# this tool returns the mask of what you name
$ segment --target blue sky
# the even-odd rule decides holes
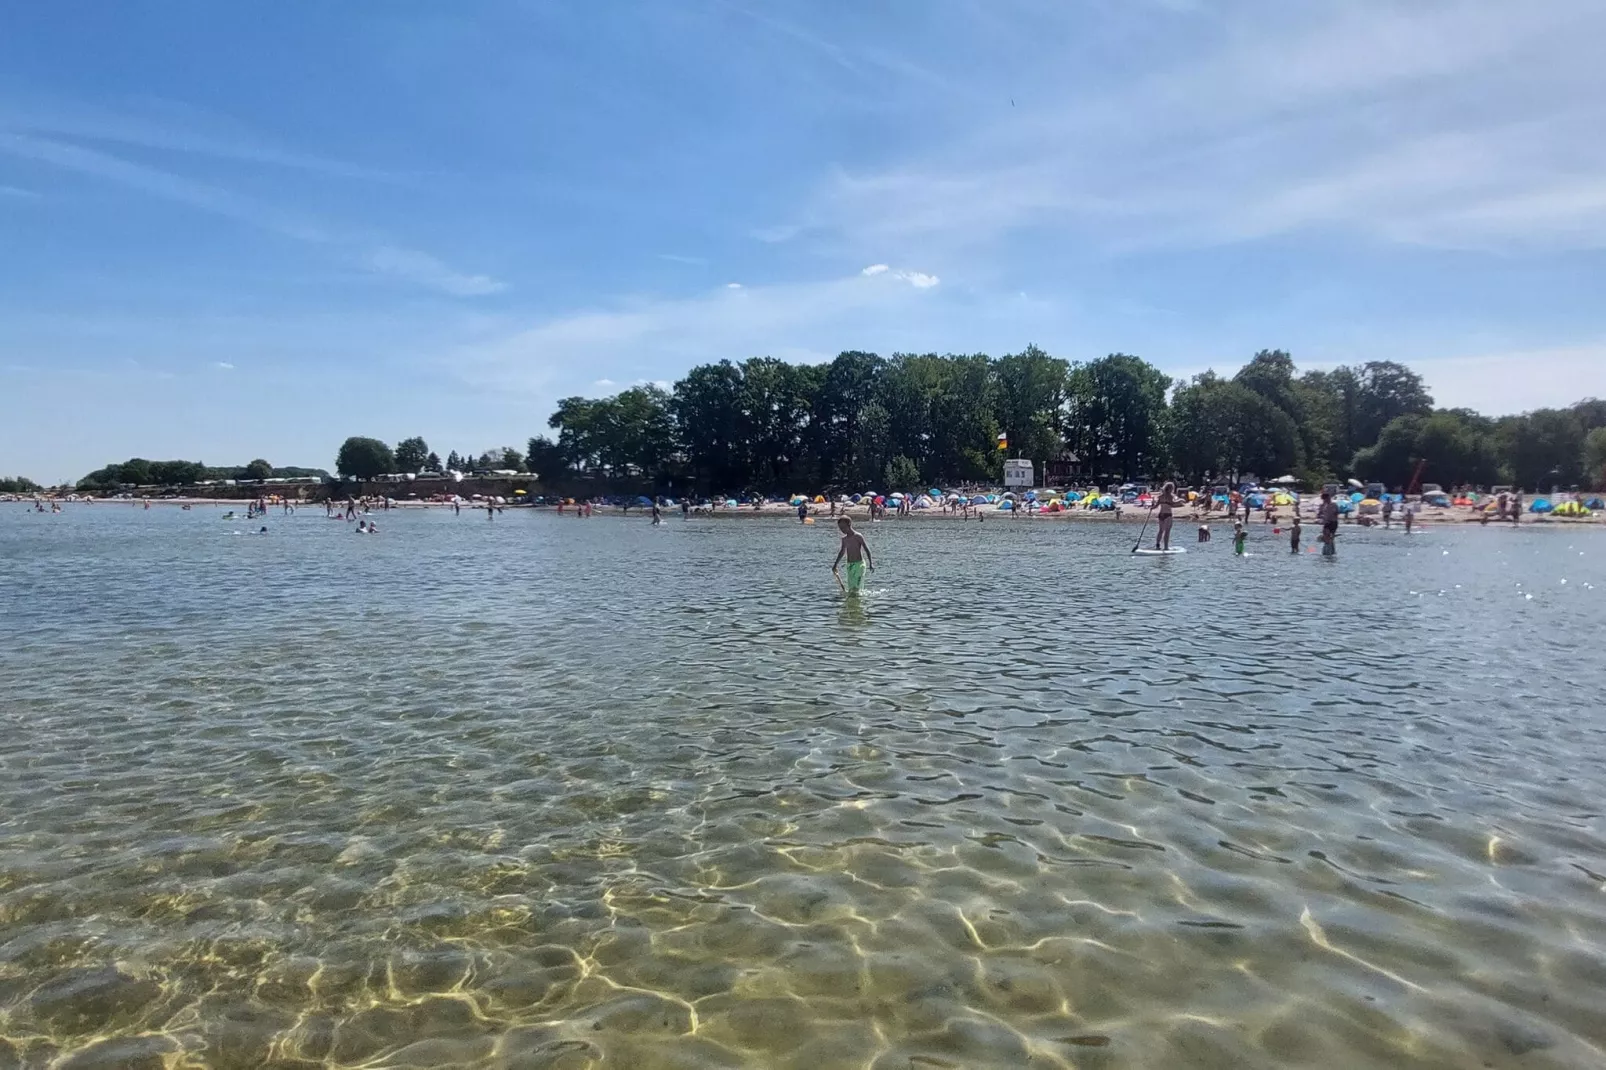
[[[1606,5],[1596,0],[990,0],[380,3],[61,2],[10,6],[0,52],[0,470],[58,481],[128,455],[329,466],[345,434],[424,435],[441,453],[525,442],[562,396],[677,378],[694,362],[765,355],[812,361],[849,349],[1009,353],[1033,342],[1072,360],[1132,351],[1177,375],[1235,367],[1260,347],[1287,348],[1304,367],[1390,358],[1416,365],[1441,403],[1504,413],[1606,393]]]

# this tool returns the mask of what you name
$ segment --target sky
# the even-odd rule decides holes
[[[543,430],[556,399],[678,379],[694,363],[761,356],[817,362],[844,350],[1009,353],[1033,344],[1072,361],[1135,352],[1175,376],[1233,370],[1260,348],[1288,349],[1302,369],[1389,358],[1415,366],[1440,404],[1500,414],[1606,395],[1606,12],[1600,0],[817,0],[543,2],[59,0],[9,6],[0,38],[0,471],[54,483],[131,456],[329,467],[344,436],[424,437],[442,454],[521,444]]]

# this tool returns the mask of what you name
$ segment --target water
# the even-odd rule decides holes
[[[538,514],[384,513],[373,539],[308,509],[259,538],[215,511],[78,506],[55,518],[3,507],[0,524],[0,1065],[247,1067],[1142,1067],[1597,1067],[1606,1062],[1606,866],[1600,640],[1606,620],[1606,535],[1584,530],[1347,532],[1338,562],[1299,556],[1259,529],[1243,561],[1221,540],[1172,559],[1130,559],[1131,529],[1056,522],[892,522],[866,527],[880,567],[861,601],[835,596],[830,529],[777,521],[582,520]]]

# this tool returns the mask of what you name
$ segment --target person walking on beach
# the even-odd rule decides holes
[[[854,529],[850,518],[844,516],[838,519],[838,528],[842,535],[838,553],[831,570],[841,579],[838,568],[846,557],[846,579],[845,592],[851,595],[859,592],[862,588],[866,570],[873,570],[872,556],[866,540]]]
[[[1158,511],[1157,530],[1155,550],[1168,550],[1170,537],[1174,522],[1174,508],[1179,502],[1174,482],[1168,482],[1164,484],[1156,501],[1156,507]]]

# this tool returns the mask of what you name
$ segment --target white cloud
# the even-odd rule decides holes
[[[607,389],[614,387],[616,384],[613,380],[605,378],[594,380],[593,385],[598,388]]]
[[[434,257],[420,251],[389,246],[383,246],[368,253],[367,262],[374,270],[459,296],[478,296],[498,293],[507,289],[506,284],[484,275],[465,274],[455,271]]]
[[[897,272],[897,277],[908,282],[917,288],[924,289],[936,286],[941,282],[938,276],[919,272]]]
[[[389,245],[371,246],[366,239],[347,234],[224,189],[73,144],[0,130],[0,152],[46,163],[103,180],[304,242],[349,252],[369,270],[458,296],[475,296],[501,292],[506,284],[487,276],[458,272],[427,253]]]
[[[667,253],[657,253],[657,258],[667,261],[692,266],[706,266],[708,262],[707,258]]]
[[[1494,416],[1559,405],[1587,397],[1606,397],[1606,339],[1591,344],[1461,355],[1412,361],[1412,367],[1423,376],[1437,404],[1443,407],[1468,407]]]
[[[914,285],[890,271],[867,277],[861,273],[807,283],[746,287],[736,292],[723,287],[683,299],[640,300],[555,316],[498,340],[463,348],[442,356],[444,365],[476,382],[538,393],[577,387],[576,371],[601,366],[645,365],[677,374],[692,364],[767,355],[790,360],[824,360],[845,347],[878,348],[884,351],[937,345],[935,333],[943,329],[928,302],[940,300],[928,285]],[[908,316],[914,306],[927,309],[921,317]]]
[[[865,276],[873,276],[884,273],[890,270],[888,264],[878,263],[865,267],[860,273]]]
[[[945,137],[924,140],[921,152],[878,168],[839,171],[828,176],[799,214],[809,230],[854,248],[897,249],[911,256],[996,242],[1025,227],[1070,231],[1104,249],[1147,245],[1228,243],[1320,227],[1382,240],[1459,247],[1606,249],[1606,97],[1606,66],[1598,62],[1596,42],[1606,36],[1606,6],[1595,0],[1549,0],[1541,4],[1356,0],[1342,4],[1294,5],[1235,0],[1211,6],[1208,17],[1166,18],[1163,41],[1145,54],[1134,76],[1103,87],[1071,65],[1021,63],[1006,82],[1020,107],[955,109]],[[991,26],[993,48],[1037,56],[1034,40],[1087,25],[1085,8],[1068,5]]]
[[[742,284],[734,282],[726,283],[726,288],[732,290],[738,290],[743,289]]]
[[[223,370],[234,370],[236,366],[232,363],[223,361],[215,361],[212,366],[215,368]]]

